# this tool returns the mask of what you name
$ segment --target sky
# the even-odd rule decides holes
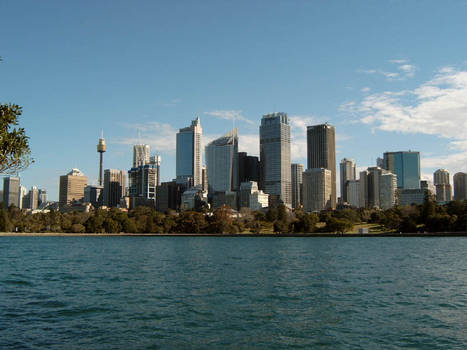
[[[29,137],[34,164],[20,174],[22,185],[48,189],[49,200],[57,200],[59,177],[77,167],[89,177],[89,183],[97,183],[99,158],[96,148],[102,130],[108,146],[104,158],[104,168],[128,170],[131,166],[133,143],[149,143],[152,153],[162,155],[161,181],[170,181],[175,175],[175,133],[200,114],[204,144],[235,127],[239,127],[239,149],[254,155],[259,155],[259,126],[262,115],[272,112],[286,112],[290,118],[292,134],[292,161],[306,165],[306,126],[328,122],[336,127],[337,159],[354,158],[359,170],[372,166],[385,151],[411,150],[420,152],[423,178],[430,179],[437,168],[445,168],[452,174],[467,170],[467,29],[467,0],[427,1],[390,0],[384,1],[253,1],[40,1],[2,0],[0,30],[0,103],[14,103],[24,107],[20,122]]]

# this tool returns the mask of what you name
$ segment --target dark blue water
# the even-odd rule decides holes
[[[106,237],[0,237],[0,349],[467,349],[467,238],[301,238]]]

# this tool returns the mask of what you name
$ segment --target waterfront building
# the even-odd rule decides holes
[[[358,180],[348,180],[347,183],[346,190],[346,194],[347,202],[351,207],[355,207],[356,208],[360,207],[360,181]]]
[[[18,177],[9,176],[4,178],[3,187],[3,203],[5,209],[12,205],[19,207],[20,205],[20,178]]]
[[[418,205],[423,204],[426,196],[427,194],[428,189],[426,188],[421,187],[420,189],[400,189],[399,192],[399,204],[402,206],[408,206],[413,204]]]
[[[360,193],[359,197],[360,203],[359,207],[362,208],[367,208],[368,206],[368,177],[369,173],[368,170],[364,170],[360,172],[359,177],[359,187]]]
[[[196,186],[202,183],[202,153],[201,146],[202,130],[199,115],[191,124],[189,127],[181,128],[176,135],[176,180],[180,183],[184,182]]]
[[[39,206],[44,205],[46,202],[47,204],[47,193],[46,189],[39,189]]]
[[[348,181],[356,180],[356,166],[354,161],[350,159],[345,158],[340,161],[340,191],[341,199],[342,203],[349,203],[349,200],[347,196],[347,191]]]
[[[130,208],[135,208],[136,206],[143,205],[155,207],[156,203],[156,189],[160,181],[159,179],[160,173],[160,164],[161,160],[159,156],[150,157],[150,163],[145,165],[141,165],[128,171],[129,186]]]
[[[203,191],[200,183],[200,185],[195,186],[190,188],[183,192],[182,196],[181,197],[181,209],[184,210],[192,210],[196,208],[198,202],[202,201],[207,202],[207,193]]]
[[[202,190],[206,192],[208,191],[208,170],[206,166],[204,164],[202,167],[202,181],[201,186],[202,184]]]
[[[260,165],[259,160],[257,156],[250,156],[245,152],[238,152],[239,174],[239,183],[252,181],[259,182],[260,178]]]
[[[156,203],[156,210],[163,212],[167,212],[170,210],[179,210],[181,206],[181,200],[183,192],[187,189],[185,184],[181,184],[173,180],[173,181],[161,183],[157,188]],[[203,188],[203,192],[208,192]]]
[[[399,151],[397,152],[385,152],[383,159],[383,168],[398,176],[397,177],[397,187],[400,189],[420,189],[420,153],[412,151]]]
[[[314,168],[308,169],[303,173],[303,206],[305,211],[308,212],[320,211],[326,209],[332,209],[332,174],[331,170],[323,168]]]
[[[60,209],[74,201],[82,201],[84,198],[84,189],[87,185],[88,179],[78,168],[73,168],[68,174],[60,176],[59,191],[59,203]]]
[[[302,164],[292,163],[291,166],[292,193],[292,208],[298,208],[303,205],[302,186],[303,180],[302,182],[304,167]]]
[[[292,202],[291,197],[292,188],[291,179],[291,162],[290,145],[291,141],[290,134],[290,127],[287,114],[282,112],[267,114],[262,117],[260,128],[260,154],[261,176],[261,185],[264,192],[273,196],[277,196],[286,206],[291,207]]]
[[[255,190],[250,194],[249,203],[249,208],[254,211],[256,210],[260,210],[268,207],[269,199],[269,195],[265,193],[261,190]]]
[[[462,201],[467,199],[467,173],[461,172],[459,172],[454,175],[453,179],[454,187],[454,199],[457,200]]]
[[[99,207],[102,203],[102,199],[101,194],[102,196],[103,187],[98,185],[87,185],[84,190],[84,201],[87,203],[91,203],[95,208]]]
[[[125,196],[126,180],[127,176],[126,171],[122,170],[112,169],[106,169],[104,172],[103,202],[103,205],[110,207],[116,207],[120,206],[120,200]]]
[[[28,195],[28,199],[27,208],[32,210],[36,210],[38,208],[39,204],[39,189],[38,191],[37,187],[34,186],[29,190]]]
[[[380,206],[379,204],[380,209],[386,210],[396,205],[397,201],[397,175],[387,172],[380,175],[379,184],[379,200]]]
[[[18,204],[18,208],[22,209],[23,208],[27,208],[27,204],[29,200],[28,201],[27,194],[28,196],[28,191],[26,187],[22,185],[20,185],[19,194]]]
[[[436,198],[437,202],[442,202],[440,203],[451,201],[452,197],[452,193],[451,189],[449,172],[445,169],[439,169],[434,172],[434,184],[436,188]]]
[[[209,193],[222,192],[228,192],[238,190],[238,130],[234,129],[221,137],[212,141],[205,147],[206,157],[206,164],[208,171],[208,175]]]
[[[326,123],[307,127],[307,169],[320,168],[328,169],[331,173],[331,177],[332,181],[331,186],[332,193],[331,200],[331,208],[336,209],[337,194],[336,185],[336,159],[335,136],[335,127]]]
[[[137,167],[146,165],[150,163],[150,146],[146,144],[138,144],[133,146],[133,164],[132,168],[137,168]]]

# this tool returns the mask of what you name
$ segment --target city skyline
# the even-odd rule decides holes
[[[104,168],[129,170],[133,144],[149,143],[154,153],[162,155],[161,182],[175,178],[175,133],[198,113],[202,119],[204,145],[235,127],[239,127],[239,150],[259,157],[258,127],[262,115],[276,111],[287,112],[291,126],[291,162],[306,164],[306,126],[328,122],[336,127],[336,159],[353,158],[359,171],[375,164],[376,158],[388,151],[415,150],[420,151],[422,178],[431,180],[434,170],[445,167],[451,175],[464,170],[467,159],[466,142],[467,84],[467,49],[455,39],[465,36],[467,28],[464,22],[465,2],[453,1],[439,7],[435,1],[426,1],[423,7],[400,1],[369,6],[370,2],[339,4],[324,2],[281,3],[239,2],[234,5],[208,1],[201,3],[157,4],[147,1],[130,4],[91,3],[68,4],[52,1],[45,4],[29,1],[23,3],[9,2],[1,4],[4,13],[22,13],[4,19],[2,59],[0,66],[0,101],[16,103],[24,108],[20,123],[29,136],[35,164],[20,174],[22,183],[27,187],[47,188],[50,200],[58,200],[58,177],[73,168],[78,168],[89,177],[89,183],[98,184],[98,156],[95,149],[99,133],[104,129],[107,148],[104,158]]]

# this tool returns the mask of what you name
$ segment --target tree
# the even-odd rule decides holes
[[[25,133],[24,128],[17,128],[19,116],[22,114],[22,109],[18,105],[12,104],[0,104],[0,172],[12,174],[20,171],[28,167],[33,161],[30,154],[29,142],[29,138]]]

